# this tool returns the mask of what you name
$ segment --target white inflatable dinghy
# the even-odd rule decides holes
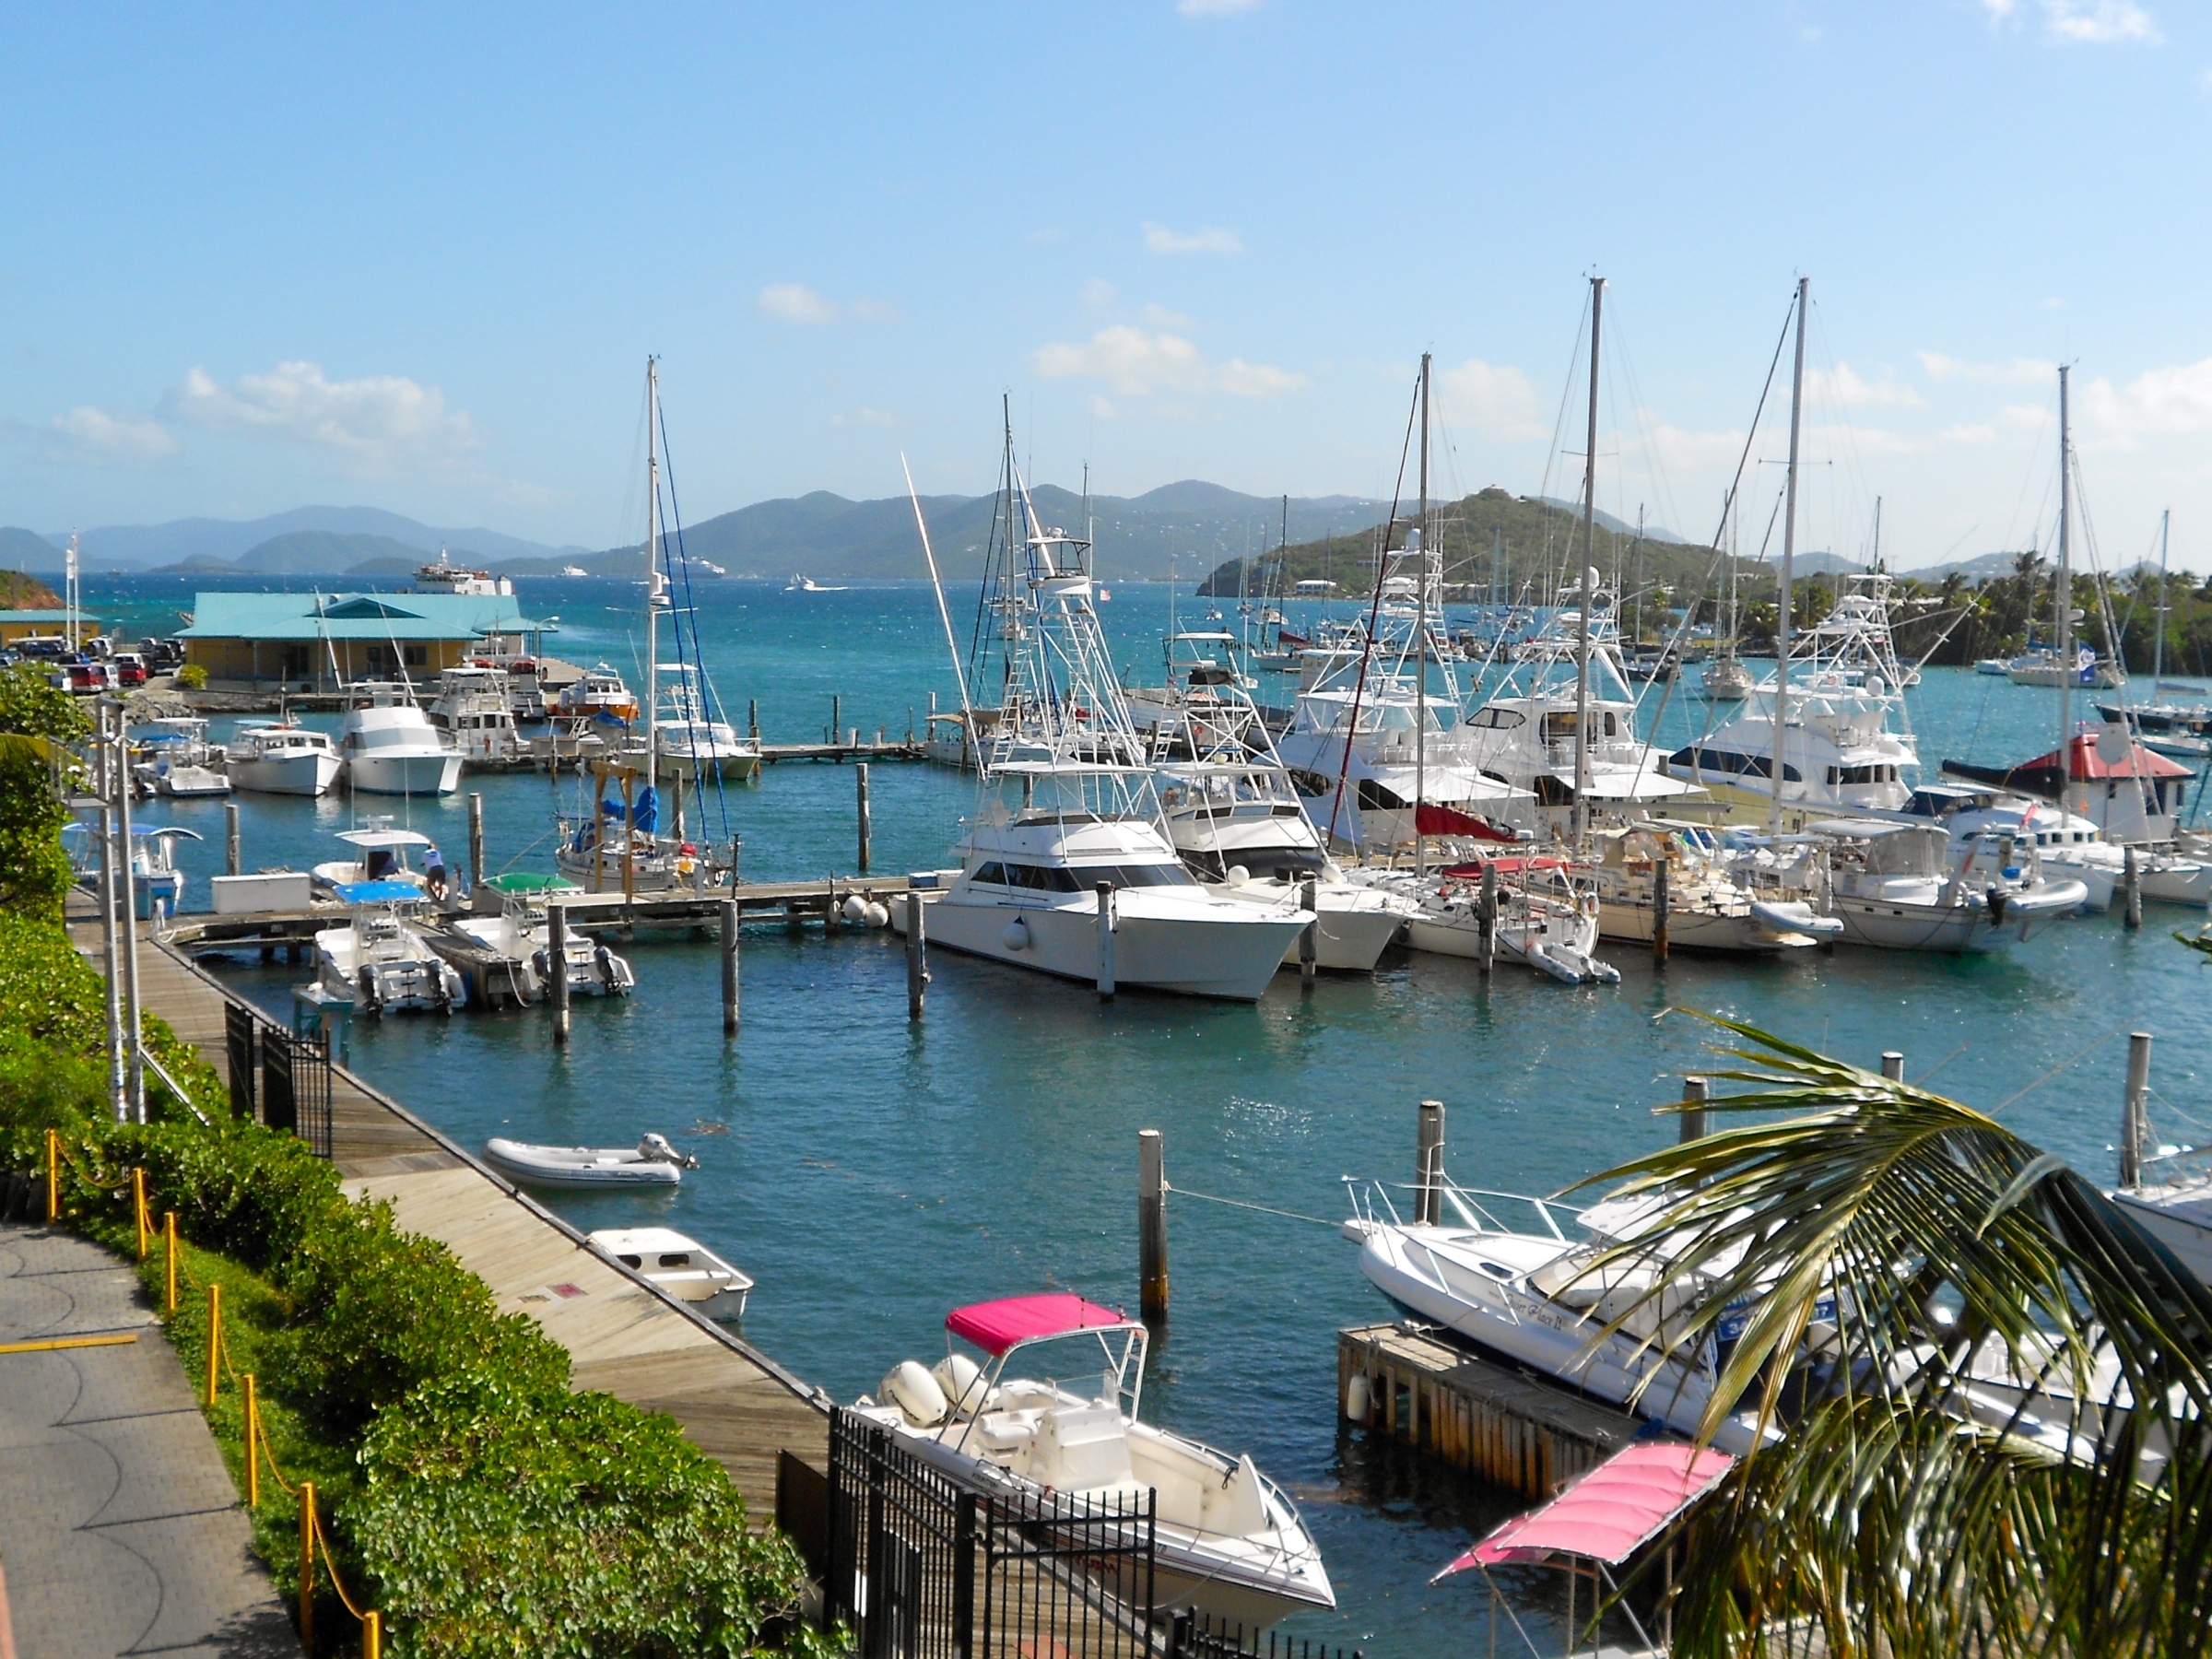
[[[671,1186],[680,1183],[683,1170],[698,1168],[698,1159],[677,1151],[663,1135],[648,1133],[634,1148],[569,1147],[534,1145],[500,1138],[488,1140],[484,1158],[492,1167],[520,1184],[560,1187],[618,1187]]]

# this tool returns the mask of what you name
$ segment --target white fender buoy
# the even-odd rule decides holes
[[[864,918],[866,926],[872,929],[882,929],[889,924],[890,918],[888,909],[879,901],[872,901],[865,906]]]
[[[1018,953],[1030,945],[1030,932],[1024,921],[1018,918],[1008,924],[1002,934],[1002,941],[1006,950]]]
[[[1352,1422],[1364,1425],[1369,1419],[1371,1403],[1369,1378],[1362,1372],[1354,1372],[1347,1382],[1345,1403],[1345,1415]]]
[[[917,1427],[934,1427],[944,1420],[948,1407],[945,1394],[935,1378],[919,1361],[910,1359],[900,1362],[884,1377],[879,1392],[886,1400],[894,1405]]]
[[[1242,865],[1230,865],[1226,872],[1226,883],[1232,888],[1241,888],[1249,883],[1250,876],[1248,868]]]
[[[849,923],[857,924],[864,921],[866,910],[866,900],[857,894],[848,895],[840,909],[843,918]]]

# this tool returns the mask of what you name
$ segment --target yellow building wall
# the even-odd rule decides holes
[[[205,667],[210,680],[281,680],[329,686],[334,656],[340,675],[348,682],[397,675],[402,665],[390,642],[347,640],[333,641],[256,641],[241,638],[193,638],[186,640],[186,662]],[[407,675],[414,678],[433,677],[447,668],[465,663],[474,651],[475,641],[400,641],[397,649]]]

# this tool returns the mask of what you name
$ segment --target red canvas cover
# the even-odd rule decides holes
[[[2107,763],[2098,752],[2096,736],[2080,733],[2072,740],[2071,781],[2100,781],[2133,778],[2169,778],[2191,776],[2190,770],[2131,740],[2130,753],[2116,763]],[[2023,772],[2037,768],[2056,770],[2057,751],[2053,751],[2022,763],[2013,770]]]
[[[1045,1293],[973,1304],[955,1311],[947,1318],[947,1330],[992,1354],[1001,1356],[1020,1342],[1092,1328],[1122,1326],[1130,1323],[1119,1311],[1092,1303],[1072,1293]]]
[[[1485,820],[1448,806],[1430,803],[1422,803],[1416,809],[1416,833],[1426,836],[1457,836],[1505,843],[1514,843],[1519,838],[1512,831],[1502,830]]]
[[[1677,1442],[1631,1445],[1576,1481],[1547,1504],[1504,1524],[1480,1543],[1455,1559],[1437,1578],[1474,1567],[1543,1561],[1556,1554],[1581,1556],[1618,1566],[1719,1479],[1734,1463],[1730,1455]]]

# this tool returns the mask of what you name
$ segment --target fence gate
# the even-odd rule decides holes
[[[260,1022],[252,1009],[235,1003],[227,1003],[225,1010],[226,1043],[230,1105],[235,1118],[250,1121],[254,1117],[256,1088],[256,1031]]]
[[[319,1038],[297,1034],[272,1024],[262,1032],[263,1120],[268,1127],[294,1132],[318,1157],[332,1157],[332,1084],[330,1057],[326,1044]]]
[[[841,1407],[831,1414],[824,1612],[829,1621],[847,1620],[857,1633],[859,1659],[1005,1659],[1047,1654],[1072,1659],[1147,1659],[1154,1654],[1154,1500],[1150,1492],[1112,1502],[966,1490],[900,1446],[889,1431]]]

